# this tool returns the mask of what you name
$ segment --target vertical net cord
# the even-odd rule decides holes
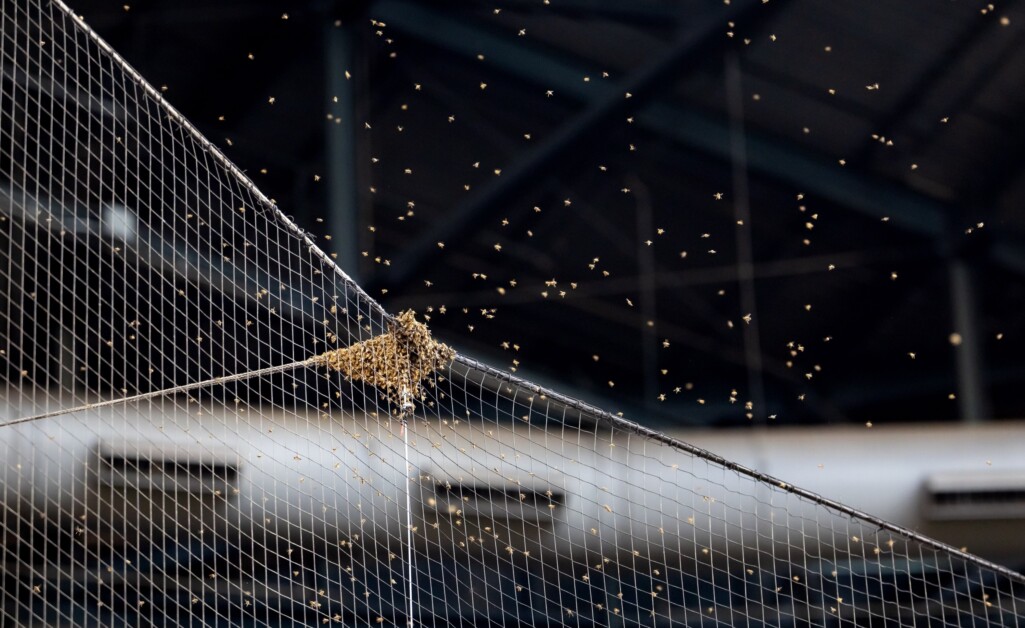
[[[412,479],[410,475],[412,468],[410,463],[409,446],[409,432],[407,421],[404,416],[401,420],[404,445],[404,460],[406,472],[406,492],[405,496],[406,504],[407,551],[408,605],[409,618],[407,624],[410,628],[414,627],[414,559],[413,536],[413,522],[411,504]]]

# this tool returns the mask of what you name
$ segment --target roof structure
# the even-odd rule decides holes
[[[688,0],[684,1],[512,0],[490,3],[379,0],[359,3],[179,2],[156,0],[127,5],[82,0],[75,9],[222,149],[392,311],[415,307],[449,344],[648,422],[712,424],[1020,418],[1025,318],[1025,125],[1018,115],[1025,100],[1025,12],[1019,3],[908,2]]]

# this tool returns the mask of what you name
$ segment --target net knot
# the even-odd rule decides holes
[[[414,410],[414,400],[424,400],[425,392],[422,382],[437,370],[447,367],[455,358],[455,351],[449,346],[434,340],[425,324],[416,320],[414,310],[406,310],[398,315],[389,325],[387,332],[364,341],[324,353],[312,358],[312,362],[340,372],[352,380],[365,382],[384,390],[389,400],[398,405],[403,413]]]

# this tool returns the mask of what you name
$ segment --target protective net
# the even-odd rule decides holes
[[[0,282],[0,362],[5,382],[0,409],[0,507],[2,511],[2,616],[4,625],[260,625],[264,624],[425,625],[1017,625],[1025,612],[1025,577],[458,355],[436,342],[409,312],[392,318],[152,88],[62,4],[0,1]]]

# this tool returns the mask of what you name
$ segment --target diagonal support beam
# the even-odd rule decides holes
[[[968,22],[962,33],[948,43],[946,47],[936,55],[928,66],[902,89],[895,105],[880,119],[875,121],[874,127],[875,132],[883,137],[892,138],[904,128],[909,118],[920,111],[922,104],[935,97],[935,88],[949,75],[952,65],[951,60],[965,57],[978,46],[993,37],[997,29],[1004,28],[995,20],[979,20],[974,23]],[[851,161],[862,164],[872,155],[881,150],[881,143],[866,138],[865,145]],[[972,82],[979,80],[991,80],[994,72],[980,72]],[[1001,5],[1003,12],[1019,0],[1008,0]],[[944,106],[943,111],[962,111],[962,106],[952,108]],[[982,91],[976,84],[969,93],[976,94]],[[1001,53],[998,58],[1002,60],[1007,57]]]
[[[738,19],[763,3],[758,0],[733,2],[729,8],[706,16],[694,26],[684,30],[682,35],[661,58],[618,84],[600,87],[583,99],[585,109],[553,134],[526,157],[512,164],[500,179],[495,179],[472,198],[453,209],[451,213],[415,242],[392,266],[392,271],[377,282],[395,290],[405,286],[427,265],[443,254],[436,242],[456,240],[486,224],[492,209],[511,200],[565,155],[577,149],[605,126],[606,122],[622,116],[673,81],[683,65],[709,52],[710,47],[726,45],[723,27],[727,21]],[[539,72],[534,78],[561,91],[579,80],[584,73],[564,66],[544,67],[550,60],[541,55],[524,60],[518,44],[484,33],[478,29],[422,6],[400,1],[386,1],[376,5],[372,11],[375,17],[413,36],[462,54],[475,55],[482,49],[505,70],[527,63],[518,73]],[[765,6],[782,5],[780,1]]]
[[[629,22],[641,24],[652,24],[661,26],[678,20],[683,17],[690,7],[683,3],[663,3],[636,1],[627,1],[611,2],[607,0],[559,0],[549,6],[536,0],[507,0],[502,4],[509,10],[527,12],[533,11],[537,13],[582,16],[589,18],[601,17],[623,22]]]

